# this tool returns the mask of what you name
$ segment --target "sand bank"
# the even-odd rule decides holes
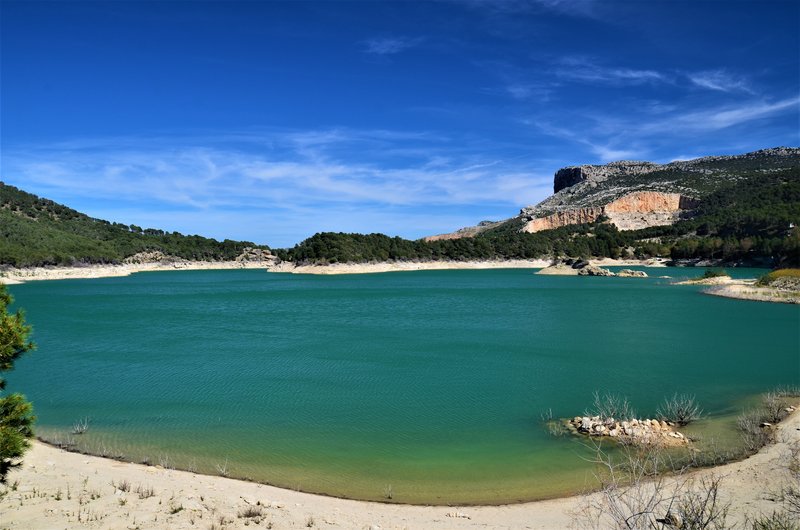
[[[7,528],[209,528],[213,527],[238,528],[257,525],[245,513],[262,513],[261,527],[271,522],[273,528],[382,528],[565,528],[574,526],[575,512],[585,505],[589,496],[575,497],[512,505],[459,507],[398,505],[330,498],[236,480],[116,461],[66,452],[37,442],[26,456],[22,467],[11,472],[9,483],[17,485],[0,502],[0,519]],[[728,523],[742,522],[747,515],[768,514],[779,508],[774,495],[789,478],[786,463],[790,446],[800,443],[800,414],[796,412],[778,426],[777,442],[744,461],[695,472],[694,477],[700,479],[713,474],[722,477],[721,499],[732,503]]]
[[[746,300],[796,304],[800,304],[800,291],[787,290],[756,286],[751,282],[738,282],[734,281],[704,290],[704,294]]]
[[[264,269],[273,272],[282,272],[300,274],[319,274],[324,275],[355,274],[431,270],[529,268],[538,269],[550,266],[553,262],[548,259],[530,260],[443,261],[415,262],[352,263],[324,265],[296,265],[290,262],[254,261],[185,261],[111,265],[91,265],[76,267],[43,267],[0,270],[0,283],[15,284],[27,281],[94,278],[126,276],[138,272],[184,270],[246,269]],[[664,260],[619,260],[604,259],[591,261],[592,265],[605,266],[664,266]]]
[[[756,279],[733,279],[727,276],[703,278],[681,281],[674,285],[693,285],[706,286],[709,287],[701,292],[705,294],[736,299],[769,302],[800,304],[800,291],[756,285]]]
[[[286,272],[300,274],[352,274],[375,273],[405,271],[431,270],[472,269],[496,269],[521,268],[540,269],[548,267],[553,263],[551,259],[536,259],[534,260],[505,260],[406,262],[356,263],[321,265],[295,265],[291,263],[284,262],[270,268],[271,272]],[[664,260],[618,260],[604,259],[602,260],[590,260],[591,264],[601,266],[665,266]]]
[[[90,265],[78,267],[38,267],[0,271],[0,283],[11,284],[16,284],[28,281],[114,277],[127,276],[137,272],[160,271],[189,270],[240,269],[266,269],[271,262],[210,261],[179,261],[177,262],[164,262],[133,264],[107,265]]]

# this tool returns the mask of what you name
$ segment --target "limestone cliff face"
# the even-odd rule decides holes
[[[570,225],[589,223],[596,221],[603,213],[603,207],[591,207],[562,211],[545,217],[532,219],[524,226],[522,230],[530,233],[557,228]]]
[[[522,230],[530,233],[577,224],[590,223],[595,221],[602,216],[606,216],[609,220],[621,230],[631,230],[655,226],[672,224],[698,205],[698,201],[677,193],[667,193],[647,191],[640,191],[627,194],[602,206],[571,209],[560,211],[544,217],[530,219]]]
[[[557,171],[554,178],[554,193],[557,193],[563,189],[585,181],[594,182],[600,182],[614,177],[637,174],[646,174],[661,169],[663,166],[648,162],[632,161],[620,161],[602,165],[586,165],[565,167]]]

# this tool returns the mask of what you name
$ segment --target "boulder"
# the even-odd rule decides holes
[[[594,265],[586,265],[578,270],[578,275],[589,276],[617,276],[614,272],[608,270]]]
[[[643,271],[640,271],[628,269],[621,269],[617,274],[617,276],[622,277],[648,277],[647,273]]]

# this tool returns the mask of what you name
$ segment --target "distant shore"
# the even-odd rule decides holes
[[[694,285],[707,287],[701,293],[716,296],[744,300],[779,303],[800,304],[800,291],[784,289],[779,289],[767,286],[760,286],[756,284],[756,279],[733,279],[728,276],[693,279],[678,282],[674,285]]]
[[[127,276],[134,273],[141,272],[186,270],[245,269],[266,269],[267,265],[263,262],[253,261],[178,261],[174,262],[162,262],[110,265],[92,265],[68,267],[40,267],[0,270],[0,282],[9,285],[23,283],[28,281],[74,279],[82,279]]]
[[[553,263],[551,259],[533,259],[529,260],[492,260],[468,261],[395,262],[363,263],[346,263],[323,265],[296,265],[292,263],[284,262],[270,268],[271,272],[284,272],[298,274],[317,274],[324,275],[347,274],[360,274],[425,270],[492,269],[539,269],[548,267]],[[660,267],[665,266],[665,260],[615,260],[606,258],[598,260],[591,260],[591,263],[600,266],[631,266]]]
[[[526,260],[441,261],[415,262],[345,263],[325,265],[296,265],[290,262],[252,261],[184,261],[110,265],[91,265],[67,267],[49,267],[15,268],[0,271],[0,283],[17,284],[29,281],[71,279],[80,279],[127,276],[139,272],[191,270],[263,269],[272,272],[327,275],[348,274],[360,274],[428,270],[483,269],[522,268],[538,269],[550,266],[552,261],[548,259]],[[602,259],[590,261],[599,266],[665,266],[665,260],[622,260]]]

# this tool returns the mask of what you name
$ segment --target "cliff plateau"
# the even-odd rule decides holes
[[[522,222],[522,232],[535,232],[577,224],[592,223],[604,216],[620,230],[633,230],[655,226],[671,225],[679,220],[691,217],[694,209],[702,203],[703,198],[725,186],[757,174],[769,174],[789,170],[800,170],[800,148],[788,147],[777,147],[734,156],[712,156],[664,164],[642,161],[621,161],[600,165],[585,165],[565,167],[556,171],[553,182],[554,194],[538,204],[522,208],[517,216],[506,221]],[[467,227],[452,233],[426,238],[430,240],[472,237],[501,223],[490,226]]]

